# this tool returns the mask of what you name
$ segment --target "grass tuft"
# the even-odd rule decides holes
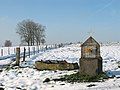
[[[94,76],[84,75],[80,75],[77,71],[77,73],[69,75],[65,75],[63,76],[59,79],[54,79],[54,81],[66,81],[70,83],[79,82],[77,83],[82,82],[100,82],[106,80],[104,79],[108,79],[108,76],[104,73],[99,74],[99,75]]]

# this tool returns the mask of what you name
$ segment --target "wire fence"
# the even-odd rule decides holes
[[[21,46],[19,47],[20,49],[20,57],[26,56],[24,57],[28,56],[31,57],[29,56],[34,55],[40,52],[45,52],[47,50],[56,49],[54,48],[59,48],[59,46],[57,45],[42,45],[38,46]],[[8,58],[10,58],[14,59],[16,56],[16,48],[18,47],[16,47],[4,47],[0,48],[0,60],[4,60]]]

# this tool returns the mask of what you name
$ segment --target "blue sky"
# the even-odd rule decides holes
[[[70,42],[74,42],[83,41],[89,36],[88,32],[93,32],[93,36],[99,41],[105,42],[114,41],[120,41],[120,0],[0,0],[0,45],[4,45],[3,44],[5,40],[10,40],[12,41],[14,45],[18,45],[20,43],[20,39],[18,35],[16,33],[16,27],[17,23],[23,21],[21,20],[30,19],[43,25],[46,26],[46,37],[47,43],[53,43]]]

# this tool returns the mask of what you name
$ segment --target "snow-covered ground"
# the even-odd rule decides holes
[[[63,75],[75,73],[77,72],[77,70],[67,71],[39,71],[35,69],[27,67],[25,68],[16,68],[8,70],[3,69],[1,73],[0,71],[0,87],[6,88],[4,89],[7,90],[68,90],[66,89],[73,90],[120,90],[120,68],[118,68],[118,63],[120,60],[120,46],[118,45],[110,45],[112,46],[106,45],[108,46],[102,46],[101,49],[101,55],[103,59],[103,71],[107,71],[108,74],[112,76],[113,75],[116,77],[109,79],[104,82],[100,82],[82,83],[75,83],[73,84],[65,82],[57,82],[51,81],[47,83],[43,83],[43,82],[46,78],[50,78],[50,80],[55,79],[53,78],[58,78]],[[66,60],[69,62],[79,62],[79,60],[81,53],[81,49],[79,44],[74,44],[72,45],[71,45],[60,48],[44,51],[41,52],[33,56],[30,57],[32,58],[27,57],[26,59],[26,63],[21,63],[21,66],[32,66],[36,60]],[[95,86],[91,87],[86,87],[91,84],[95,84]],[[7,62],[4,62],[2,59],[0,62],[2,65],[2,63],[7,64]],[[11,60],[6,60],[9,61]]]

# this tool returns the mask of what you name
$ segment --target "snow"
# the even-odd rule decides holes
[[[12,61],[9,59],[5,59],[7,60],[0,60],[0,67],[2,65],[6,65],[11,63]]]
[[[112,78],[109,79],[104,82],[96,82],[78,83],[70,84],[72,83],[63,82],[57,81],[59,82],[54,82],[52,79],[58,78],[63,75],[75,73],[77,72],[77,70],[65,71],[47,71],[49,70],[43,71],[39,71],[33,68],[33,65],[35,61],[40,60],[65,60],[68,62],[72,63],[79,62],[80,54],[81,56],[81,51],[80,44],[74,44],[67,46],[55,49],[54,49],[43,51],[35,55],[32,55],[29,59],[29,57],[26,58],[26,62],[20,64],[25,68],[21,68],[15,67],[14,68],[9,70],[3,69],[2,73],[1,71],[0,74],[0,87],[6,88],[4,89],[7,90],[24,90],[22,89],[31,90],[68,90],[66,89],[73,90],[113,90],[119,90],[120,88],[120,68],[118,68],[118,63],[120,60],[120,46],[118,45],[105,45],[101,47],[101,55],[103,59],[103,71],[107,72],[107,74],[111,77],[115,76],[116,77]],[[11,59],[6,59],[8,60],[0,60],[0,65],[4,65],[8,64],[12,62]],[[47,83],[43,83],[43,82],[46,78],[50,78],[51,81]],[[96,85],[92,87],[86,87],[91,84],[92,84]]]
[[[67,46],[65,47],[56,49],[50,50],[45,51],[44,53],[40,55],[35,59],[36,61],[41,60],[66,60],[68,62],[73,63],[78,62],[81,55],[80,52],[81,54],[80,50],[81,51],[80,45],[78,44],[76,45]]]

